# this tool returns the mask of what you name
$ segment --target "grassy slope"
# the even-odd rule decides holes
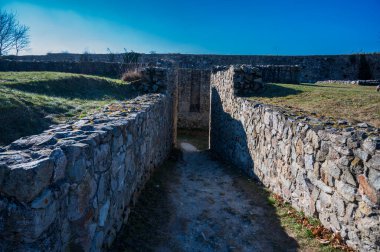
[[[302,111],[308,114],[314,113],[318,116],[332,117],[334,119],[346,119],[352,122],[364,121],[369,123],[376,127],[380,127],[380,93],[376,93],[376,87],[341,84],[302,84],[298,85],[292,84],[267,84],[263,92],[249,98],[255,100],[265,103]]]
[[[20,137],[33,134],[37,134],[47,128],[50,124],[62,122],[70,118],[79,118],[84,116],[88,113],[100,108],[106,104],[119,100],[131,98],[136,95],[131,86],[126,84],[119,80],[93,76],[74,74],[51,72],[0,72],[0,145],[9,143]]]

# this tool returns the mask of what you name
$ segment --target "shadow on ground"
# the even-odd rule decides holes
[[[297,242],[287,234],[281,226],[274,208],[268,200],[269,195],[267,191],[246,176],[242,171],[213,159],[208,150],[200,151],[191,144],[200,140],[193,141],[186,136],[186,141],[179,135],[181,150],[180,154],[177,153],[155,172],[143,191],[136,205],[131,212],[128,222],[121,233],[110,251],[295,251],[298,247]],[[207,134],[204,141],[208,141]]]
[[[302,93],[302,91],[294,89],[290,87],[286,87],[268,83],[269,84],[265,84],[263,89],[257,92],[255,92],[253,96],[258,97],[265,98],[284,97],[291,95],[296,95]]]

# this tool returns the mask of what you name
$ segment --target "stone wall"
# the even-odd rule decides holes
[[[166,159],[172,148],[175,136],[175,108],[174,97],[175,89],[174,85],[175,73],[166,72],[165,79],[167,86],[166,92],[141,96],[129,101],[112,104],[106,107],[102,111],[75,122],[55,126],[39,135],[19,139],[0,151],[0,251],[98,251],[110,245],[121,227],[127,220],[130,209],[152,171]]]
[[[120,78],[122,74],[126,71],[130,69],[142,68],[146,66],[145,64],[124,64],[118,63],[96,62],[67,62],[63,61],[59,62],[29,61],[22,61],[0,60],[0,71],[48,71],[63,72],[94,75],[116,78]]]
[[[184,69],[178,69],[178,127],[188,129],[207,129],[208,131],[209,125],[210,103],[210,70]]]
[[[298,65],[300,68],[300,82],[314,82],[322,80],[352,80],[375,79],[380,79],[380,53],[374,53],[372,54],[331,55],[292,56],[256,55],[209,55],[175,54],[141,54],[138,60],[142,64],[155,63],[161,61],[173,62],[181,68],[211,69],[212,66],[219,65],[246,64],[255,65]],[[8,57],[13,60],[36,61],[80,61],[81,54],[47,54],[49,55]],[[109,62],[110,55],[104,54],[89,54],[90,61]],[[116,62],[122,62],[123,58],[121,54],[117,54],[112,58]]]
[[[300,70],[301,70],[299,66],[285,65],[258,65],[260,66],[255,66],[257,67],[261,70],[263,82],[268,83],[282,83],[299,84],[300,82]]]
[[[341,128],[335,128],[316,118],[296,116],[279,108],[250,101],[235,95],[235,80],[240,78],[241,73],[235,71],[236,67],[231,67],[226,69],[215,69],[211,76],[211,151],[221,158],[235,165],[260,181],[273,192],[281,196],[295,208],[302,211],[307,215],[317,217],[325,227],[340,233],[350,246],[361,251],[380,251],[380,130],[369,126],[364,123],[356,125],[348,125]]]
[[[370,86],[375,86],[380,85],[380,80],[353,80],[349,81],[335,80],[328,80],[324,81],[319,81],[315,84],[349,84],[353,85]]]

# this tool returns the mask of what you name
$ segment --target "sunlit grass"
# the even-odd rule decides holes
[[[267,84],[262,92],[254,96],[250,97],[250,99],[295,110],[300,110],[308,114],[313,114],[317,116],[321,116],[330,117],[334,119],[345,119],[354,123],[361,121],[369,123],[376,127],[380,127],[380,93],[376,91],[376,87],[370,86],[364,86],[343,84]]]
[[[45,129],[51,124],[64,122],[71,118],[82,118],[91,113],[102,108],[105,105],[119,100],[123,100],[131,98],[136,95],[132,87],[126,83],[119,80],[101,77],[76,74],[52,72],[0,72],[0,144],[7,144],[20,137],[38,133]]]

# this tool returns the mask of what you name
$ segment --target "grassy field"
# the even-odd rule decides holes
[[[330,117],[334,119],[345,119],[351,122],[355,123],[359,121],[364,121],[376,127],[380,127],[380,93],[376,92],[376,87],[370,86],[364,86],[341,84],[302,84],[298,85],[292,84],[267,84],[262,92],[254,96],[250,97],[250,99],[269,104],[276,105],[293,110],[299,110],[304,113],[320,116]]]
[[[106,104],[119,100],[129,99],[137,95],[131,86],[119,80],[93,76],[75,74],[52,72],[0,72],[0,145],[8,144],[20,137],[39,133],[45,129],[51,124],[63,122],[71,118],[80,118],[100,108]]]

